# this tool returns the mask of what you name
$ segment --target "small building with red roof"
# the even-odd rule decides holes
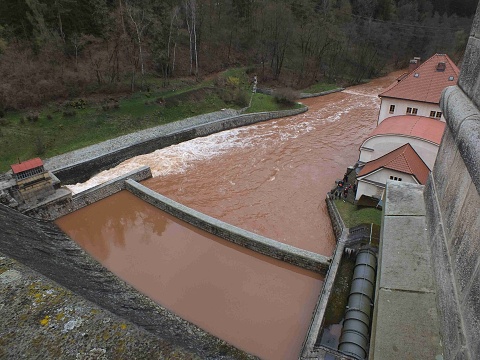
[[[408,115],[390,117],[381,122],[370,134],[360,146],[360,153],[358,165],[362,166],[385,155],[394,150],[408,143],[409,143],[429,169],[433,168],[445,127],[446,123],[428,117]]]
[[[400,181],[417,184],[425,184],[428,178],[430,171],[428,167],[411,145],[408,143],[400,147],[375,160],[368,162],[357,175],[357,191],[355,200],[359,200],[362,195],[372,197],[383,198],[384,189],[388,180]]]
[[[445,54],[436,54],[420,65],[418,57],[408,73],[401,76],[389,87],[379,95],[381,102],[378,124],[382,123],[387,117],[402,115],[414,115],[429,117],[438,120],[445,121],[441,110],[439,106],[440,97],[444,88],[458,84],[459,69],[451,59]]]
[[[49,173],[45,170],[43,162],[40,158],[35,158],[26,161],[11,165],[11,169],[16,183],[15,190],[20,196],[21,202],[30,203],[35,202],[39,199],[47,197],[55,192],[52,179]]]

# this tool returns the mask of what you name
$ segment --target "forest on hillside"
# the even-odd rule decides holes
[[[257,74],[260,84],[273,84],[300,89],[319,81],[352,84],[377,76],[392,69],[404,67],[414,55],[424,59],[435,53],[447,53],[457,63],[461,61],[478,0],[196,0],[1,0],[0,8],[0,112],[40,105],[48,101],[94,94],[108,94],[147,90],[152,79],[160,79],[166,87],[174,78],[185,77],[200,79],[231,67],[247,67],[249,74]]]

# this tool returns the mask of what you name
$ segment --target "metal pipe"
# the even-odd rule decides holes
[[[350,294],[343,324],[342,333],[339,344],[339,351],[359,359],[366,359],[368,353],[369,335],[371,320],[377,263],[376,255],[372,250],[364,249],[359,251],[356,260]]]

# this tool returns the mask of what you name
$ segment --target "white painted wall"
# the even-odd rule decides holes
[[[377,196],[380,191],[384,189],[386,184],[387,180],[390,180],[390,176],[401,178],[402,182],[418,184],[415,178],[411,175],[397,171],[383,168],[373,173],[365,176],[363,176],[358,178],[357,191],[355,200],[358,200],[362,195],[371,196]],[[383,184],[383,187],[367,182],[369,180],[378,183]]]
[[[361,146],[359,160],[364,163],[377,159],[406,144],[409,143],[429,168],[432,171],[439,148],[439,146],[421,139],[397,135],[380,135],[367,139]]]
[[[417,116],[421,116],[430,117],[430,111],[441,112],[441,110],[438,104],[434,104],[412,101],[407,100],[382,97],[381,102],[379,116],[377,125],[379,124],[386,118],[399,115],[413,115],[406,113],[407,107],[417,108],[418,110]],[[394,113],[389,113],[390,105],[395,105],[395,109]],[[442,112],[442,115],[439,121],[446,122]]]

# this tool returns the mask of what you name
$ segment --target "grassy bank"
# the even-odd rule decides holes
[[[301,91],[302,93],[313,94],[320,93],[326,91],[332,90],[338,88],[339,86],[335,84],[323,83],[317,83]]]
[[[0,173],[8,170],[10,164],[36,157],[46,158],[90,145],[128,133],[202,114],[217,111],[223,108],[242,108],[248,105],[251,93],[249,76],[244,69],[232,69],[218,75],[215,79],[210,79],[200,83],[193,82],[177,83],[167,89],[162,88],[153,81],[149,86],[150,92],[140,92],[129,95],[100,99],[77,99],[60,103],[51,103],[41,108],[23,112],[10,112],[0,119]],[[255,94],[249,112],[271,111],[293,108],[277,103],[273,97],[261,94]]]
[[[372,208],[360,208],[348,202],[344,202],[343,200],[334,200],[336,206],[344,222],[346,227],[352,227],[363,224],[370,224],[372,223],[376,225],[381,226],[382,211],[378,209]]]

